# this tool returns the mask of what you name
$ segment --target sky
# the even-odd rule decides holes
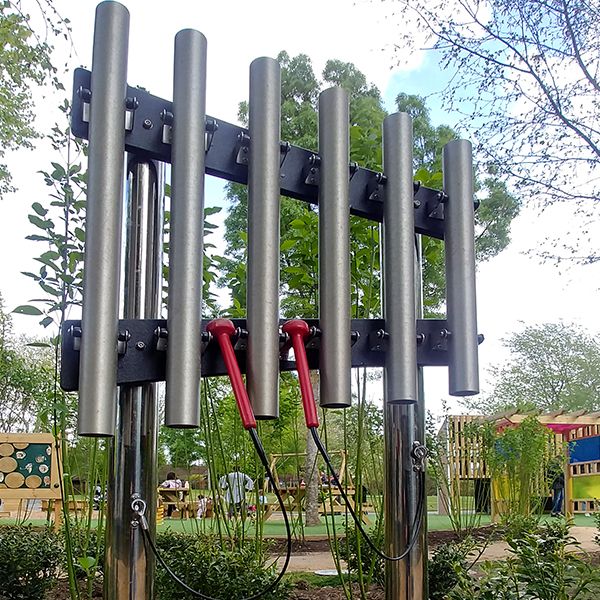
[[[235,123],[238,103],[247,98],[249,64],[258,56],[275,56],[282,50],[309,55],[318,74],[328,59],[335,58],[354,63],[381,90],[387,108],[391,111],[397,93],[434,94],[442,89],[450,74],[441,71],[435,55],[420,51],[403,56],[402,65],[392,50],[399,33],[412,25],[391,14],[391,2],[330,0],[298,2],[262,0],[181,1],[131,0],[124,2],[131,14],[128,83],[141,86],[164,98],[172,98],[173,37],[180,28],[198,28],[208,39],[207,114]],[[567,206],[540,211],[532,198],[525,198],[525,207],[512,226],[510,247],[497,257],[478,267],[478,327],[486,339],[480,350],[482,391],[489,391],[493,382],[487,370],[508,357],[501,340],[527,325],[560,321],[577,323],[594,334],[599,333],[600,265],[568,268],[544,264],[526,254],[549,237],[560,236],[577,226]],[[34,284],[19,272],[37,270],[32,257],[42,252],[40,245],[23,239],[34,230],[26,219],[31,203],[45,199],[48,192],[38,171],[54,160],[46,142],[40,140],[33,151],[23,150],[6,154],[18,191],[0,203],[0,218],[4,226],[0,240],[0,291],[9,310],[39,295]],[[68,96],[71,92],[71,68],[82,65],[90,67],[95,2],[56,0],[57,9],[73,23],[73,52],[70,58],[64,49],[57,49],[55,64],[70,63],[64,78]],[[453,413],[460,412],[458,401],[447,396],[447,373],[445,368],[426,368],[426,407],[439,414],[442,398],[447,400]],[[38,92],[36,124],[40,131],[47,132],[60,117],[56,107],[63,98]],[[35,318],[17,315],[13,318],[15,332],[30,335],[44,335]],[[454,125],[458,118],[442,111],[438,97],[429,100],[433,122]],[[223,205],[220,181],[207,182],[207,205]]]

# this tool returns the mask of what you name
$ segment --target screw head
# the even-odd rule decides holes
[[[145,342],[141,341],[138,341],[136,344],[136,349],[141,351],[145,349],[146,345]]]
[[[153,123],[151,119],[147,118],[143,121],[143,128],[147,130],[148,130],[152,129],[153,125]]]

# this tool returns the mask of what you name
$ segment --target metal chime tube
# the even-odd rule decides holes
[[[417,401],[416,321],[415,305],[414,248],[414,202],[412,152],[413,137],[412,132],[412,119],[408,113],[396,113],[386,117],[383,126],[383,161],[386,178],[383,223],[383,274],[385,331],[389,334],[385,370],[386,401],[394,403],[413,403]]]
[[[319,310],[321,334],[319,360],[320,382],[320,406],[330,408],[344,408],[351,405],[351,313],[350,290],[349,199],[349,105],[347,91],[335,86],[324,91],[319,95],[319,154],[320,158],[319,189]]]
[[[279,297],[280,183],[279,179],[280,165],[281,79],[279,63],[275,59],[264,57],[253,61],[250,67],[249,120],[250,149],[248,185],[248,252],[247,285],[248,369],[247,381],[248,393],[256,418],[279,418]]]
[[[443,168],[444,190],[448,198],[444,206],[447,314],[448,331],[449,377],[449,394],[457,396],[473,395],[479,392],[477,315],[476,304],[474,230],[474,204],[472,150],[471,143],[465,140],[457,140],[447,143],[443,150]]]
[[[115,2],[103,2],[96,8],[91,81],[92,95],[90,108],[88,178],[86,228],[84,291],[81,344],[78,429],[81,436],[113,436],[115,429],[120,258],[124,162],[124,128],[129,27],[129,13],[124,6]]]
[[[117,600],[153,599],[154,560],[152,555],[145,552],[141,530],[131,526],[132,517],[131,504],[133,494],[138,493],[147,503],[146,516],[150,524],[150,533],[154,535],[156,506],[157,398],[157,384],[151,383],[137,386],[121,386],[119,394],[116,435],[113,441],[108,481],[107,528],[105,572],[105,597]],[[129,167],[126,241],[125,248],[124,319],[153,319],[159,317],[162,283],[163,177],[158,175],[154,163],[140,162],[134,159]],[[129,352],[141,352],[149,350],[132,338],[129,342]]]
[[[187,29],[179,32],[175,38],[171,193],[171,213],[169,249],[168,338],[165,416],[165,425],[172,427],[198,427],[200,416],[199,396],[200,392],[202,291],[203,279],[202,265],[203,259],[205,148],[206,45],[206,38],[198,31]]]

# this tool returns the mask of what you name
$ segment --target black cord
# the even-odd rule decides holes
[[[381,551],[375,544],[363,527],[362,521],[357,515],[353,507],[338,478],[327,451],[320,438],[316,427],[310,427],[311,434],[319,451],[322,456],[345,503],[358,529],[367,543],[376,555],[385,560],[394,562],[402,560],[407,557],[414,547],[418,539],[423,519],[423,494],[425,487],[425,476],[423,471],[419,471],[420,492],[418,496],[417,509],[412,525],[411,539],[410,539],[406,549],[398,556],[390,556]]]
[[[286,529],[287,542],[286,545],[286,556],[284,564],[278,576],[263,590],[253,595],[240,599],[243,600],[255,600],[265,595],[277,586],[286,572],[289,564],[292,548],[292,538],[289,520],[285,505],[270,469],[268,460],[264,449],[255,429],[248,429],[249,433],[257,453],[271,483],[279,504],[281,508]],[[174,581],[178,583],[181,587],[194,596],[206,600],[218,600],[213,597],[204,594],[188,586],[183,580],[179,578],[167,564],[159,552],[154,543],[147,528],[142,521],[141,530],[145,541],[160,564],[167,572]]]

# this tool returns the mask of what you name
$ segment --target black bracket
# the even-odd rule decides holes
[[[139,156],[171,163],[171,132],[173,117],[172,102],[157,97],[140,88],[128,86],[126,95],[129,100],[127,110],[131,113],[125,133],[125,149]],[[206,116],[206,155],[205,168],[207,174],[238,183],[247,184],[248,174],[247,160],[243,157],[249,153],[248,130],[221,120]],[[310,164],[311,156],[319,157],[315,153],[283,141],[280,174],[280,186],[282,195],[312,204],[318,204],[318,165]],[[378,172],[349,164],[349,202],[351,214],[375,221],[382,222],[383,206],[381,189],[385,184],[385,179]],[[443,240],[444,231],[443,212],[437,208],[442,204],[440,192],[424,187],[418,187],[415,192],[415,232]],[[89,110],[93,92],[91,88],[91,71],[79,68],[75,70],[71,118],[72,133],[78,138],[89,139]],[[312,174],[310,168],[316,168]]]
[[[115,337],[115,345],[119,347],[117,381],[119,385],[132,385],[165,380],[168,343],[167,320],[119,320],[118,333]],[[381,319],[352,319],[351,324],[351,358],[353,367],[384,367],[385,363],[388,335],[385,331],[385,322]],[[448,334],[446,320],[425,319],[417,321],[417,337],[415,341],[418,366],[448,366],[447,342]],[[81,331],[81,321],[66,321],[62,326],[61,357],[61,387],[66,391],[77,391],[79,386],[79,364]],[[217,343],[210,343],[210,337],[205,331],[206,319],[202,327],[202,373],[203,377],[219,376],[227,374]],[[305,319],[314,334],[306,343],[308,363],[311,370],[318,370],[320,341],[319,336],[319,321],[315,319]],[[236,337],[235,349],[242,374],[246,372],[247,327],[245,319],[231,319],[239,332]],[[295,362],[288,357],[289,345],[283,339],[280,361],[280,371],[296,370]]]

